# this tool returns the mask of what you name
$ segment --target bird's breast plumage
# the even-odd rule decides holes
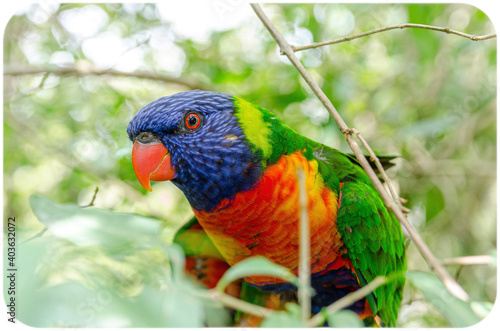
[[[297,177],[297,169],[301,166],[306,175],[311,242],[311,270],[313,274],[322,274],[334,269],[351,265],[343,256],[345,249],[336,224],[338,205],[338,195],[326,186],[318,169],[317,161],[308,159],[299,151],[292,154],[283,156],[274,164],[267,168],[257,183],[249,190],[237,193],[232,199],[225,199],[213,210],[209,212],[194,210],[198,220],[226,260],[232,265],[247,257],[259,255],[265,256],[274,262],[287,267],[297,274],[299,250],[299,185]],[[247,281],[259,286],[283,282],[282,280],[270,277],[257,277],[248,277]]]

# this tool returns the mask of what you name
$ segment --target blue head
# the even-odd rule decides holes
[[[147,171],[147,186],[150,180],[170,180],[183,191],[193,208],[200,210],[210,211],[224,199],[231,199],[237,192],[247,190],[256,183],[261,171],[258,157],[251,151],[236,117],[234,115],[234,98],[229,95],[214,92],[194,90],[180,93],[158,99],[148,104],[133,117],[128,126],[127,131],[130,139],[135,142],[133,150],[137,148],[162,145],[166,150],[158,157],[158,161],[150,161],[157,156],[145,153],[143,157],[135,156],[136,162],[134,169],[137,175],[144,163],[153,162]],[[166,163],[168,176],[162,175],[161,162]],[[144,184],[138,174],[139,181]]]

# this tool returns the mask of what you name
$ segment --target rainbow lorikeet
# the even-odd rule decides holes
[[[318,313],[324,307],[373,280],[377,275],[386,275],[406,270],[406,262],[402,230],[396,219],[386,207],[361,167],[353,157],[302,136],[284,124],[270,111],[237,97],[214,92],[196,90],[176,94],[153,101],[140,110],[131,120],[127,129],[129,137],[133,142],[132,163],[136,176],[144,188],[151,190],[150,181],[172,181],[186,196],[196,217],[182,229],[175,239],[181,243],[208,247],[209,257],[220,262],[198,268],[198,277],[211,287],[228,267],[248,257],[263,256],[297,274],[299,257],[299,187],[296,170],[300,167],[305,171],[310,225],[311,257],[311,284],[316,293],[312,298],[312,313]],[[405,278],[399,277],[349,307],[369,324],[379,320],[382,325],[395,326]],[[295,298],[292,294],[296,289],[293,285],[277,278],[262,276],[245,277],[240,294],[247,288],[255,288],[272,296],[277,303]],[[199,234],[199,241],[182,239],[189,232]],[[201,253],[201,248],[191,247],[192,253]],[[194,266],[196,261],[188,261],[188,265]]]

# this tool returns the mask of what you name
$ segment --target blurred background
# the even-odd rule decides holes
[[[129,119],[144,105],[160,97],[196,88],[234,94],[268,109],[301,134],[346,152],[350,151],[336,125],[287,59],[280,55],[277,46],[249,6],[243,2],[187,2],[148,4],[61,4],[49,1],[24,8],[9,20],[4,37],[4,218],[16,216],[18,243],[42,233],[19,247],[20,281],[22,286],[18,316],[20,322],[39,327],[171,326],[157,318],[157,303],[162,301],[163,274],[168,274],[165,257],[155,245],[111,252],[100,245],[82,245],[67,238],[65,232],[46,231],[27,201],[32,194],[41,194],[58,203],[85,206],[91,202],[96,188],[100,189],[92,205],[117,212],[134,213],[160,220],[159,238],[164,244],[193,213],[181,192],[168,182],[153,184],[153,193],[147,193],[134,177],[130,157],[132,145],[125,132]],[[433,31],[409,29],[390,31],[331,46],[297,52],[299,58],[332,101],[348,125],[359,130],[377,153],[399,156],[389,174],[411,211],[408,217],[439,259],[468,255],[496,255],[496,40],[476,41]],[[407,22],[449,27],[477,36],[496,32],[486,14],[472,6],[459,4],[265,4],[263,9],[290,44],[301,45],[333,39],[389,25]],[[496,295],[496,265],[447,267],[474,300],[489,308]],[[449,326],[448,322],[413,290],[407,287],[398,323],[401,327]],[[413,244],[408,245],[408,269],[429,270]]]

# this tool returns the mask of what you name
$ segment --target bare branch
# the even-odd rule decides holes
[[[42,230],[35,235],[25,240],[18,244],[20,245],[24,244],[30,241],[42,236],[48,229],[47,227],[44,227]]]
[[[326,314],[323,312],[321,312],[312,317],[308,322],[308,327],[315,327],[323,324],[325,320],[325,315],[333,314],[338,311],[348,307],[369,294],[382,285],[387,281],[387,278],[383,276],[378,276],[372,281],[358,290],[354,292],[352,292],[336,301],[330,305],[326,309]]]
[[[331,102],[310,75],[296,56],[292,48],[275,27],[258,4],[250,4],[256,13],[277,43],[282,51],[296,68],[307,83],[326,108],[342,133],[360,164],[365,171],[387,207],[392,211],[401,224],[405,227],[419,251],[430,266],[442,280],[450,292],[458,298],[464,300],[468,300],[468,295],[463,289],[449,274],[422,239],[418,233],[408,221],[403,212],[399,207],[400,204],[395,202],[387,192],[352,136],[352,131],[343,120]]]
[[[392,196],[392,198],[396,203],[401,210],[402,208],[401,199],[394,188],[383,167],[379,159],[373,151],[367,142],[361,134],[355,129],[351,129],[353,133],[357,136],[361,143],[365,148],[368,152],[370,156],[370,160],[375,163],[378,171],[379,171],[388,187],[389,187],[389,192]]]
[[[439,27],[420,24],[404,23],[405,24],[400,24],[379,28],[358,34],[352,35],[329,41],[314,43],[308,45],[300,46],[291,46],[292,50],[296,52],[303,50],[315,48],[350,41],[359,38],[378,33],[392,30],[410,28],[414,28],[432,30],[442,32],[449,34],[454,34],[474,41],[478,41],[496,38],[496,34],[490,34],[479,36],[467,34],[462,32],[451,29],[447,27]]]
[[[490,264],[494,262],[495,260],[493,256],[487,255],[479,255],[475,256],[465,256],[443,259],[441,264],[446,265],[456,264],[463,265],[477,265]]]
[[[303,168],[300,166],[297,173],[300,191],[299,199],[300,211],[300,218],[299,227],[300,241],[299,245],[300,249],[299,262],[299,280],[300,286],[298,290],[298,298],[301,308],[301,316],[303,321],[306,323],[310,316],[311,306],[311,301],[309,289],[310,287],[310,276],[311,272],[310,263],[310,244],[309,223],[307,198],[306,177]]]
[[[104,70],[96,68],[91,68],[83,66],[60,67],[56,66],[31,66],[27,67],[19,66],[10,66],[4,68],[4,76],[11,76],[32,75],[41,74],[51,74],[65,76],[63,75],[84,76],[90,76],[94,75],[99,76],[105,75],[127,77],[134,77],[165,82],[185,86],[192,89],[198,89],[207,90],[208,88],[199,83],[180,78],[165,75],[161,75],[146,71],[125,72],[114,69],[110,69]]]
[[[99,190],[99,188],[100,187],[96,186],[93,196],[89,204],[84,206],[81,207],[84,208],[85,208],[93,206]]]
[[[401,209],[405,214],[409,214],[411,211],[409,208],[402,206],[401,205]]]

